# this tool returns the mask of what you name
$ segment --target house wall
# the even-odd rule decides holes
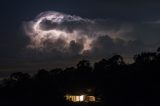
[[[95,102],[96,100],[95,96],[91,96],[81,95],[66,95],[65,98],[66,96],[66,100],[74,102]]]
[[[74,102],[80,102],[81,100],[80,99],[81,97],[80,96],[68,95],[66,96],[66,100]]]

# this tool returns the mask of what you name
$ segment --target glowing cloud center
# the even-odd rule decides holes
[[[60,25],[65,22],[73,22],[71,23],[83,21],[89,21],[77,16],[75,16],[67,15],[62,13],[56,12],[44,12],[42,13],[36,17],[37,18],[33,21],[28,22],[26,27],[25,29],[26,33],[29,37],[31,41],[29,45],[26,47],[34,49],[42,50],[47,47],[46,46],[45,43],[48,42],[51,44],[53,43],[53,44],[58,40],[63,40],[64,42],[63,49],[64,47],[66,51],[70,46],[71,41],[74,41],[75,43],[79,42],[83,45],[83,49],[80,52],[80,54],[87,50],[89,50],[92,48],[91,45],[91,44],[93,40],[94,39],[85,34],[82,35],[79,30],[73,30],[72,32],[66,31],[66,30],[55,27],[48,29],[43,29],[42,26],[44,21],[46,20],[50,22],[52,24],[50,25],[55,24]],[[57,47],[60,45],[56,45]]]

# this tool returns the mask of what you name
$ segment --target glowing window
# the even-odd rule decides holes
[[[84,101],[84,95],[81,95],[80,97],[80,101]]]

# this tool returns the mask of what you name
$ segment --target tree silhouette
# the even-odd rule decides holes
[[[118,55],[114,55],[116,56],[111,57],[108,61],[110,65],[124,65],[125,63],[122,56]]]
[[[157,55],[156,54],[156,53],[149,52],[147,53],[142,53],[134,56],[134,59],[135,63],[140,64],[145,64],[150,63],[156,60]]]
[[[44,69],[40,69],[37,73],[31,76],[29,74],[21,72],[12,73],[9,77],[3,80],[0,86],[0,106],[45,106],[43,105],[50,106],[80,106],[84,105],[95,106],[107,106],[105,105],[112,106],[132,106],[141,105],[143,106],[147,104],[152,105],[159,105],[160,93],[160,62],[160,58],[159,47],[157,52],[143,52],[134,56],[134,62],[130,64],[125,64],[122,56],[118,55],[113,56],[108,59],[103,59],[98,62],[94,63],[93,68],[88,60],[79,61],[76,67],[69,67],[65,69],[58,68],[48,71]],[[75,103],[69,102],[65,100],[64,95],[69,93],[73,93],[82,92],[82,91],[86,93],[92,93],[90,94],[95,95],[98,102],[92,103]],[[88,88],[92,92],[88,92]]]
[[[84,60],[80,61],[77,65],[77,70],[83,72],[92,71],[92,67],[90,66],[90,62],[87,60]]]

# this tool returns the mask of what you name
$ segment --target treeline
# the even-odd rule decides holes
[[[108,59],[103,59],[91,66],[90,62],[86,60],[83,60],[78,63],[76,67],[71,67],[64,69],[59,68],[48,71],[44,69],[39,70],[35,75],[31,76],[29,74],[21,72],[17,72],[12,74],[7,78],[3,80],[3,82],[0,86],[0,106],[67,106],[76,105],[65,101],[64,95],[72,90],[88,88],[94,89],[94,95],[99,98],[101,98],[102,103],[98,104],[89,104],[98,106],[102,105],[109,106],[135,106],[139,105],[141,106],[152,105],[156,105],[154,106],[160,105],[160,49],[158,49],[157,52],[145,52],[134,56],[134,62],[131,64],[126,64],[124,61],[122,56],[116,55]]]

